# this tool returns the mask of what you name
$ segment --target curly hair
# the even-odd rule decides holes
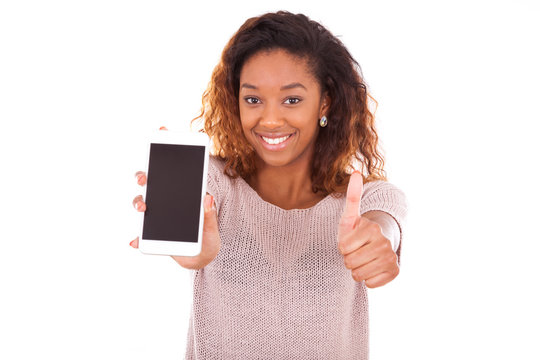
[[[283,49],[292,55],[307,59],[309,69],[320,84],[322,93],[328,93],[331,103],[327,116],[329,120],[327,127],[320,129],[316,142],[311,172],[312,188],[314,193],[319,192],[341,196],[346,190],[351,172],[359,165],[365,181],[386,180],[383,157],[380,153],[373,114],[369,109],[369,99],[378,104],[368,92],[359,65],[346,48],[343,43],[320,24],[301,14],[279,11],[248,19],[233,36],[223,50],[220,63],[215,67],[209,85],[203,95],[201,114],[191,121],[204,120],[204,127],[201,131],[207,133],[213,142],[213,153],[225,160],[225,173],[229,176],[246,178],[256,173],[255,151],[243,134],[239,112],[239,82],[241,69],[249,58],[259,52]]]

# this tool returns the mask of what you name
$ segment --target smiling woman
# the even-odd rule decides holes
[[[269,87],[281,92],[283,105],[302,106],[307,93],[310,101],[326,107],[317,111],[315,116],[310,117],[315,126],[323,115],[328,121],[324,131],[316,131],[313,152],[315,156],[311,164],[310,181],[313,193],[338,194],[345,192],[354,159],[358,162],[367,181],[386,180],[383,157],[380,153],[373,115],[369,108],[369,95],[358,64],[343,44],[324,27],[302,15],[289,16],[285,11],[274,14],[248,19],[231,39],[223,51],[221,61],[215,69],[209,86],[203,97],[203,107],[200,116],[193,121],[204,119],[204,131],[214,139],[215,151],[226,163],[226,172],[233,177],[251,178],[259,171],[261,163],[257,161],[256,141],[251,141],[241,120],[241,112],[252,114],[263,110],[272,116],[276,98],[270,103],[255,91],[270,91]],[[252,112],[247,105],[256,105]],[[296,110],[282,106],[292,112]],[[295,90],[290,93],[284,94],[288,90]]]
[[[368,96],[358,65],[341,42],[322,26],[303,15],[279,12],[248,19],[228,43],[203,98],[203,108],[199,119],[204,120],[204,131],[213,139],[214,155],[210,158],[207,191],[214,198],[215,209],[207,200],[201,254],[177,263],[193,270],[193,309],[188,334],[186,359],[368,359],[368,321],[367,288],[383,286],[398,275],[403,220],[406,214],[405,195],[385,179],[373,117],[368,108]],[[355,160],[362,168],[353,172]]]
[[[252,174],[247,180],[259,193],[262,198],[274,203],[279,201],[279,189],[285,177],[293,177],[297,183],[303,184],[302,188],[296,190],[282,189],[288,192],[287,201],[299,204],[315,204],[324,194],[313,193],[311,186],[311,165],[317,136],[319,131],[318,120],[327,113],[330,102],[327,94],[322,94],[317,80],[311,73],[306,59],[299,58],[282,49],[256,53],[244,64],[240,76],[239,110],[244,135],[257,154],[257,174]]]

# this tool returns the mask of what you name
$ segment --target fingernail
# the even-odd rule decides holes
[[[137,175],[136,179],[137,177],[137,182],[140,182],[140,180],[142,176],[142,174],[141,174]]]
[[[133,247],[134,247],[134,244],[135,240],[133,240],[130,242],[130,246]]]
[[[161,130],[166,130],[166,127],[164,126],[162,126],[158,129]]]
[[[141,206],[141,202],[137,202],[135,206],[138,211],[139,211],[142,205]]]

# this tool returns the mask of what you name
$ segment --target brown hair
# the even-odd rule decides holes
[[[239,77],[243,64],[254,54],[264,50],[283,49],[293,55],[307,59],[311,71],[321,86],[322,93],[327,92],[332,102],[327,114],[328,126],[320,129],[316,140],[311,178],[313,192],[321,191],[328,194],[345,192],[354,161],[360,162],[365,181],[386,180],[383,156],[379,153],[378,138],[374,125],[374,116],[368,108],[368,99],[378,104],[368,93],[359,66],[342,42],[321,25],[302,14],[280,11],[248,19],[230,40],[223,51],[220,63],[215,67],[208,88],[203,94],[201,114],[193,120],[204,119],[204,130],[212,139],[214,147],[213,152],[226,161],[225,172],[230,176],[247,178],[255,172],[255,151],[243,134],[239,114]]]

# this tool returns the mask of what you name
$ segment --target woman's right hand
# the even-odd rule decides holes
[[[202,241],[200,254],[196,256],[171,256],[178,264],[185,268],[197,270],[202,268],[215,259],[220,249],[221,243],[218,229],[217,218],[217,213],[212,195],[206,194],[204,201],[204,217]],[[144,203],[142,195],[137,195],[132,202],[137,211],[142,212],[146,211],[146,204]],[[137,183],[141,186],[145,185],[147,180],[146,175],[143,171],[138,171],[135,175],[137,179]],[[139,236],[130,243],[133,248],[138,248]],[[160,130],[167,130],[163,126]]]

